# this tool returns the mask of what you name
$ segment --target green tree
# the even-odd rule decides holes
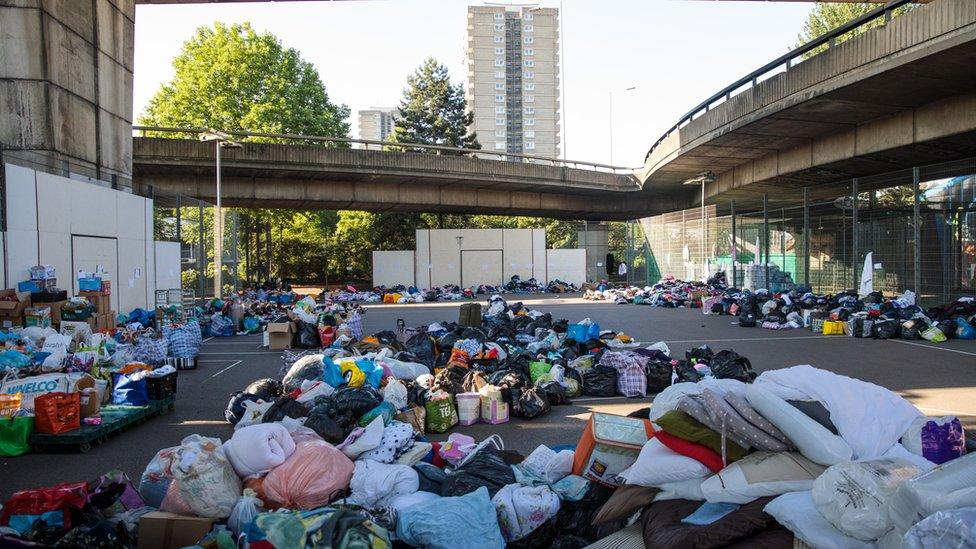
[[[473,113],[468,111],[462,85],[452,85],[447,68],[432,58],[428,58],[408,79],[398,111],[391,140],[398,143],[414,143],[473,149],[481,149],[475,133],[467,133],[473,122]]]
[[[349,107],[332,103],[315,67],[300,57],[298,50],[287,48],[271,33],[256,33],[248,22],[229,26],[217,23],[212,27],[200,27],[192,38],[184,43],[182,51],[173,61],[175,73],[171,82],[162,85],[150,101],[139,121],[141,125],[178,127],[207,127],[215,129],[346,137],[349,132]]]
[[[869,2],[817,2],[811,10],[801,32],[798,37],[797,47],[802,45],[852,20],[878,8],[881,4]],[[875,27],[881,26],[884,22],[884,18],[877,18],[871,22],[838,37],[836,43],[842,42]],[[803,56],[808,58],[825,50],[828,46],[824,45],[812,50]],[[899,15],[915,7],[910,4],[894,10],[893,15]]]

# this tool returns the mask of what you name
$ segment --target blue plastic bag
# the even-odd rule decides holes
[[[133,374],[121,374],[117,373],[113,375],[113,381],[112,404],[123,405],[140,406],[148,404],[149,400],[146,379],[133,379]]]
[[[15,350],[7,350],[0,353],[0,371],[11,369],[16,370],[30,366],[31,361],[29,357],[25,354]]]
[[[382,367],[378,366],[373,362],[367,359],[360,359],[355,361],[356,366],[365,374],[367,383],[377,389],[380,387],[383,375],[383,371]]]
[[[229,337],[234,335],[234,323],[232,319],[219,313],[212,314],[209,330],[210,336],[215,337]]]
[[[347,382],[339,366],[328,357],[323,357],[322,362],[324,366],[323,370],[322,379],[323,381],[334,388],[338,388],[346,384]]]
[[[462,546],[466,549],[501,549],[505,547],[494,505],[489,497],[488,489],[483,486],[472,492],[460,497],[446,497],[409,506],[399,512],[396,528],[397,537],[413,547],[457,547]]]
[[[969,340],[976,339],[976,330],[964,317],[957,317],[956,320],[957,325],[956,334],[956,338]]]
[[[243,327],[246,332],[251,333],[258,333],[260,330],[260,320],[256,317],[250,316],[243,319]]]
[[[572,324],[568,326],[567,333],[567,338],[575,341],[582,342],[586,340],[587,326],[582,324]]]

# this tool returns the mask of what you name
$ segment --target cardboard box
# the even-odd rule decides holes
[[[67,301],[63,299],[62,301],[50,302],[42,302],[32,301],[34,306],[38,306],[49,307],[51,312],[51,320],[52,324],[60,324],[61,320],[61,310],[63,306]]]
[[[194,545],[210,532],[213,524],[213,519],[185,516],[158,511],[153,511],[142,516],[139,520],[139,548],[166,549],[176,549]]]
[[[294,322],[279,322],[277,323],[269,323],[267,327],[269,346],[269,350],[278,350],[291,349],[293,345],[294,335],[296,331]]]
[[[24,309],[31,305],[30,292],[18,292],[13,289],[0,290],[0,298],[5,298],[11,296],[16,296],[19,301],[0,300],[0,316],[8,316],[19,317],[23,315]]]
[[[98,331],[110,330],[115,328],[115,315],[111,312],[96,315],[95,319],[96,321],[95,329]]]
[[[102,314],[110,311],[110,296],[99,292],[80,291],[79,296],[85,297],[95,308],[96,313]]]

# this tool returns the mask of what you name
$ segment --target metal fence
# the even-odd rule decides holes
[[[649,254],[649,276],[654,280],[667,273],[685,279],[702,279],[719,270],[726,270],[732,283],[741,287],[781,290],[803,285],[823,293],[858,287],[867,253],[872,253],[873,288],[892,295],[913,289],[924,303],[942,303],[976,292],[976,157],[964,160],[931,165],[835,183],[836,199],[824,202],[808,201],[806,190],[799,205],[772,208],[765,196],[748,208],[742,208],[731,202],[665,214],[640,220]]]

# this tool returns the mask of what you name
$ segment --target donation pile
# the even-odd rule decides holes
[[[721,271],[712,276],[706,282],[678,280],[672,275],[667,275],[654,285],[641,288],[636,286],[586,290],[583,299],[598,301],[612,301],[618,304],[640,304],[658,307],[673,308],[683,307],[696,308],[702,306],[702,302],[709,297],[722,294],[728,287],[725,272]]]
[[[647,415],[654,430],[630,461],[610,462],[624,483],[608,501],[626,509],[616,518],[640,511],[644,542],[647,547],[696,546],[706,542],[713,547],[749,541],[770,546],[791,546],[793,536],[813,547],[943,547],[962,547],[976,543],[976,489],[976,456],[967,453],[962,425],[956,417],[927,417],[900,396],[882,387],[805,365],[764,372],[750,384],[724,378],[674,384],[658,395]],[[621,418],[600,418],[596,420],[621,422]],[[965,543],[943,545],[948,539]]]
[[[86,322],[61,320],[59,331],[49,327],[16,328],[0,334],[3,344],[0,363],[0,456],[10,457],[57,446],[72,446],[85,451],[94,443],[120,431],[133,422],[174,407],[178,369],[194,368],[202,339],[199,325],[193,320],[182,324],[165,324],[160,333],[136,323],[111,331],[94,332]]]
[[[523,281],[520,276],[514,274],[506,284],[495,286],[482,284],[476,287],[465,288],[452,284],[421,290],[413,286],[397,285],[392,287],[378,286],[369,291],[359,291],[353,286],[331,292],[323,292],[322,297],[339,302],[376,302],[401,304],[446,301],[457,301],[465,299],[473,299],[477,296],[496,294],[563,293],[578,292],[579,288],[570,283],[555,279],[548,283],[544,283],[532,278]]]

